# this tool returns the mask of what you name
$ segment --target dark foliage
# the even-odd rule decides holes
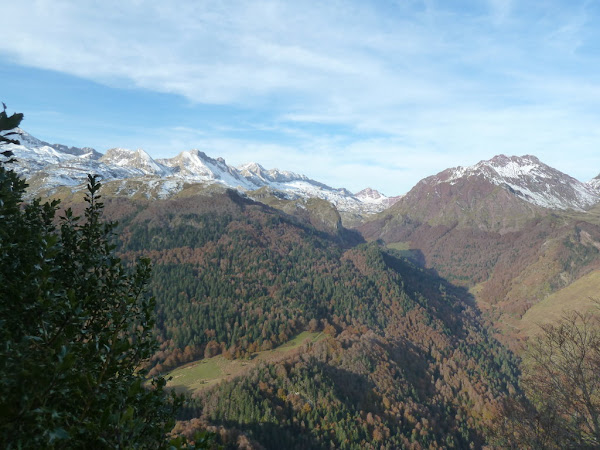
[[[439,446],[461,448],[485,443],[484,424],[488,422],[502,399],[516,384],[514,359],[487,332],[465,290],[451,285],[435,274],[372,243],[345,250],[334,240],[276,211],[231,193],[141,203],[136,208],[115,201],[126,219],[120,231],[120,252],[126,260],[144,256],[153,260],[155,277],[151,287],[157,299],[157,335],[163,344],[152,360],[156,374],[190,361],[222,353],[227,358],[243,358],[277,346],[302,330],[321,330],[330,337],[301,351],[301,356],[264,365],[245,377],[224,383],[199,395],[198,410],[187,413],[187,418],[196,416],[202,425],[219,428],[223,445],[235,447],[239,436],[268,448],[390,448]]]
[[[0,447],[7,448],[99,448],[134,447],[157,448],[165,446],[179,400],[171,401],[163,390],[166,381],[158,376],[145,386],[147,380],[143,364],[156,351],[152,333],[155,301],[144,293],[150,274],[149,262],[143,259],[131,270],[127,270],[115,255],[111,237],[114,224],[101,221],[102,204],[98,192],[100,184],[90,175],[84,218],[75,217],[69,209],[56,221],[57,202],[21,204],[26,183],[0,163]],[[0,130],[12,129],[19,124],[22,115],[9,116],[0,112]],[[16,142],[3,137],[2,142]]]

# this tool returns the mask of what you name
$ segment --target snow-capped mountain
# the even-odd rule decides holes
[[[253,163],[248,163],[238,167],[238,171],[246,178],[258,185],[262,185],[272,183],[283,183],[295,181],[307,181],[317,185],[326,186],[322,184],[309,179],[308,177],[291,172],[275,169],[267,170],[258,163],[252,162]]]
[[[140,175],[148,175],[169,176],[174,172],[170,168],[153,160],[146,152],[141,149],[135,151],[119,148],[113,148],[108,150],[99,160],[101,162],[109,166],[116,166],[124,168],[138,170]]]
[[[340,212],[351,212],[357,214],[368,214],[380,212],[395,200],[370,189],[370,195],[355,196],[346,189],[336,189],[302,175],[276,169],[267,170],[257,163],[250,163],[237,168],[228,166],[223,158],[214,159],[199,150],[184,151],[172,158],[155,160],[141,149],[135,151],[119,148],[109,149],[104,155],[90,148],[79,148],[54,145],[41,141],[21,130],[20,145],[11,144],[5,148],[13,151],[17,159],[15,169],[29,180],[31,195],[50,193],[62,186],[68,186],[74,189],[84,189],[88,173],[100,174],[104,182],[115,183],[114,192],[124,195],[135,195],[142,189],[146,189],[146,195],[166,198],[175,194],[191,183],[218,184],[244,192],[251,191],[265,187],[279,191],[288,199],[303,198],[319,198],[332,202]]]
[[[140,194],[162,198],[174,195],[190,183],[215,184],[247,192],[266,187],[279,192],[289,200],[301,198],[319,198],[329,201],[341,212],[361,215],[377,213],[397,203],[396,208],[424,220],[436,222],[461,221],[460,216],[470,211],[477,216],[485,215],[488,222],[494,216],[498,221],[509,211],[515,216],[531,216],[536,208],[584,210],[600,201],[600,175],[588,183],[583,183],[539,161],[536,157],[528,155],[520,157],[500,155],[472,166],[451,168],[420,181],[406,196],[387,197],[372,189],[368,188],[354,194],[343,188],[336,189],[302,175],[277,169],[267,170],[255,161],[236,168],[227,165],[223,158],[212,158],[198,150],[184,151],[172,158],[155,160],[141,149],[135,151],[119,148],[111,148],[103,155],[91,148],[68,147],[41,141],[21,130],[20,145],[12,144],[6,147],[14,152],[17,159],[15,169],[29,180],[30,194],[51,193],[61,186],[68,186],[72,189],[84,189],[88,173],[99,174],[105,182],[116,184],[115,192],[124,195]],[[522,201],[518,206],[512,199]]]
[[[361,191],[355,194],[355,197],[362,201],[364,203],[376,205],[382,205],[386,207],[386,208],[391,206],[400,200],[403,196],[386,197],[376,190],[370,188],[366,188]]]
[[[19,172],[27,176],[41,170],[46,167],[51,165],[70,164],[80,162],[97,160],[102,155],[91,148],[83,148],[69,147],[62,145],[53,145],[43,141],[39,140],[20,129],[15,129],[21,134],[18,138],[20,145],[16,145],[12,144],[5,146],[7,150],[12,150],[18,157],[18,164]]]
[[[586,184],[591,187],[594,191],[600,194],[600,175],[597,176],[588,182]]]
[[[324,184],[310,179],[306,176],[287,171],[283,171],[276,169],[267,170],[257,163],[251,163],[238,167],[239,172],[247,179],[251,181],[259,187],[268,186],[273,189],[286,193],[289,199],[301,197],[308,198],[319,198],[327,200],[335,205],[337,209],[343,212],[360,212],[370,214],[380,212],[388,206],[384,201],[388,198],[377,192],[381,200],[377,202],[365,201],[344,188],[334,189]]]
[[[237,170],[228,166],[223,158],[213,159],[202,152],[196,149],[188,151],[184,151],[173,158],[159,160],[160,163],[170,168],[174,176],[186,179],[191,182],[207,182],[211,183],[216,182],[234,188],[242,190],[255,189],[255,187],[239,174]]]
[[[520,156],[511,156],[499,155],[489,160],[481,161],[474,166],[466,167],[459,167],[448,169],[434,176],[423,180],[427,184],[434,185],[443,183],[456,184],[463,180],[481,178],[506,189],[514,195],[534,205],[552,209],[568,209],[583,210],[599,202],[600,196],[597,190],[589,183],[584,183],[543,163],[537,157],[530,155]]]
[[[391,215],[397,217],[407,217],[418,223],[426,223],[432,226],[442,225],[447,226],[473,227],[481,230],[507,232],[518,229],[532,219],[544,214],[544,209],[563,210],[584,210],[600,202],[600,193],[587,183],[583,183],[541,162],[534,156],[511,156],[499,155],[489,160],[481,161],[473,166],[450,168],[422,180],[394,205],[389,210]]]

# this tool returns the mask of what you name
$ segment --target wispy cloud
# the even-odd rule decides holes
[[[468,164],[497,153],[534,153],[581,178],[593,177],[600,167],[573,168],[573,153],[588,157],[598,149],[600,137],[592,131],[600,118],[598,106],[600,62],[598,51],[600,10],[591,3],[552,0],[535,4],[502,0],[447,2],[439,0],[390,2],[184,1],[176,3],[149,1],[38,1],[3,4],[4,34],[12,38],[0,40],[0,57],[17,64],[70,74],[116,88],[135,88],[181,96],[189,101],[191,115],[200,104],[207,123],[199,134],[179,131],[177,139],[169,126],[152,134],[154,141],[140,142],[160,151],[200,145],[215,148],[209,154],[247,158],[304,172],[315,171],[313,161],[334,166],[352,175],[331,174],[322,181],[349,186],[367,157],[371,163],[363,172],[365,182],[392,194],[405,191],[420,178],[451,165]],[[239,124],[228,122],[226,113],[212,119],[206,105],[237,108]],[[228,135],[228,127],[245,136]]]

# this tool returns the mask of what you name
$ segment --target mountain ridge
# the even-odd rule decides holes
[[[134,151],[116,147],[102,154],[91,148],[79,148],[45,143],[20,129],[20,145],[11,145],[7,147],[17,155],[16,171],[27,178],[30,184],[29,196],[43,195],[50,196],[60,187],[67,186],[75,190],[84,189],[88,173],[99,174],[105,182],[121,181],[125,185],[132,185],[127,180],[142,180],[153,187],[145,193],[148,197],[167,198],[179,192],[186,183],[220,184],[244,193],[267,187],[283,192],[288,199],[319,198],[329,201],[341,212],[351,213],[360,217],[364,214],[372,214],[382,211],[396,199],[377,192],[377,197],[365,201],[344,188],[335,188],[293,172],[276,169],[267,170],[258,163],[248,163],[236,168],[228,165],[222,157],[213,158],[198,149],[186,150],[171,158],[154,159],[142,149]],[[143,188],[144,183],[135,183],[138,190]],[[131,189],[121,190],[132,196]]]
[[[543,163],[535,156],[527,155],[522,157],[498,155],[489,160],[484,160],[472,166],[450,168],[421,180],[408,193],[382,214],[388,216],[409,217],[413,220],[433,226],[441,225],[445,226],[474,227],[478,229],[503,233],[518,230],[529,221],[546,214],[550,211],[571,211],[584,213],[600,201],[600,191],[591,183],[584,183]]]
[[[180,192],[188,183],[219,184],[246,194],[268,186],[270,192],[280,192],[289,201],[312,198],[320,198],[333,204],[341,213],[346,224],[356,225],[369,216],[393,208],[394,214],[409,215],[414,219],[434,225],[441,224],[475,225],[482,229],[507,231],[519,228],[524,222],[540,215],[542,209],[585,211],[600,202],[600,177],[584,183],[542,162],[534,155],[514,156],[499,155],[471,166],[459,166],[447,169],[420,181],[405,195],[388,197],[369,187],[354,194],[344,188],[335,188],[297,173],[276,169],[266,169],[257,162],[246,163],[237,167],[229,166],[222,157],[212,158],[199,149],[186,150],[171,158],[154,159],[142,149],[133,151],[117,147],[109,149],[104,155],[89,147],[80,148],[46,143],[21,130],[21,145],[10,145],[17,156],[17,171],[30,180],[30,195],[51,196],[60,186],[67,186],[72,190],[84,189],[87,173],[97,173],[107,182],[120,183],[121,187],[113,190],[120,195],[145,195],[150,198],[166,198]]]
[[[476,176],[482,176],[493,184],[507,188],[514,194],[536,205],[552,209],[574,209],[583,210],[598,202],[600,198],[598,190],[589,183],[584,183],[541,162],[537,157],[532,155],[516,156],[508,156],[501,154],[495,156],[489,160],[483,160],[473,166],[448,169],[434,176],[444,182],[454,183],[461,179]]]

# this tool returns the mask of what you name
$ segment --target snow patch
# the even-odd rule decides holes
[[[123,180],[116,191],[123,195],[133,195],[136,188],[126,180],[141,180],[147,193],[166,199],[182,190],[186,183],[218,184],[235,189],[242,193],[266,187],[282,192],[286,198],[319,198],[329,201],[341,211],[368,214],[380,212],[389,206],[393,200],[373,190],[367,189],[356,195],[343,188],[336,189],[302,175],[293,172],[276,169],[267,170],[258,163],[249,163],[237,168],[228,166],[223,158],[214,159],[197,149],[182,152],[173,158],[155,160],[142,149],[134,151],[122,148],[110,148],[103,156],[92,149],[69,148],[59,145],[49,145],[25,133],[21,139],[21,145],[13,145],[9,148],[15,152],[18,162],[15,168],[21,174],[29,177],[35,175],[42,181],[37,191],[51,189],[60,186],[84,186],[88,173],[99,174],[103,181]]]
[[[584,210],[600,201],[600,192],[588,183],[583,183],[541,162],[535,156],[527,155],[522,157],[499,155],[489,160],[480,162],[473,166],[451,168],[433,177],[429,181],[435,184],[444,183],[456,184],[460,180],[472,177],[482,177],[496,185],[505,187],[519,197],[536,205],[552,209],[567,209]]]

